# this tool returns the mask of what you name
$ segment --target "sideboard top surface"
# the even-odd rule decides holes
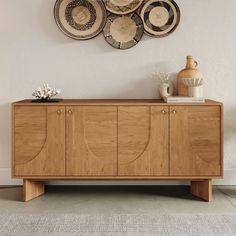
[[[171,106],[188,105],[192,105],[190,106],[197,105],[203,105],[201,106],[208,105],[222,105],[222,103],[215,101],[207,99],[205,103],[165,103],[163,100],[159,99],[63,99],[62,101],[58,102],[53,102],[33,103],[31,99],[26,99],[24,100],[18,101],[13,103],[13,105],[34,105],[38,106],[47,105],[45,106],[52,105],[57,105],[55,106],[62,105],[102,105],[106,106],[113,105],[141,105],[139,106],[146,105],[154,105],[156,106],[161,105]]]

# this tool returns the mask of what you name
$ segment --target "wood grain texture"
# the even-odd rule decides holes
[[[69,106],[67,109],[67,138],[66,136],[67,144],[67,169],[66,174],[74,176],[95,175],[103,176],[110,175],[117,175],[117,107],[113,106],[106,107],[102,106],[86,107],[88,106]]]
[[[159,107],[149,106],[120,106],[118,109],[118,176],[126,175],[129,176],[143,175],[149,176],[168,175],[168,107],[164,106]]]
[[[223,174],[223,107],[221,103],[207,100],[206,104],[173,105],[160,103],[155,100],[67,100],[56,104],[32,104],[27,100],[19,102],[13,104],[13,151],[13,160],[12,165],[13,177],[17,178],[40,179],[66,179],[70,180],[85,179],[94,179],[145,180],[161,180],[222,178]],[[123,167],[119,167],[119,177],[117,170],[118,166],[117,155],[119,151],[124,160],[132,163],[119,161]],[[130,109],[130,113],[124,112],[123,116],[119,116],[119,128],[118,124],[118,109]],[[166,153],[165,145],[169,148],[169,162],[162,158]],[[160,115],[163,107],[171,112]],[[74,170],[73,174],[69,172],[65,176],[65,170],[70,168]],[[65,104],[71,104],[67,109],[67,114],[65,118]],[[69,115],[69,111],[75,109],[75,113]],[[125,158],[125,152],[131,154]],[[170,172],[168,176],[168,163],[170,168]],[[65,150],[67,157],[67,163],[65,159]],[[165,144],[168,137],[170,142]],[[171,113],[175,109],[177,113]],[[164,136],[167,130],[167,138]],[[67,151],[65,147],[65,141],[67,145]],[[117,133],[118,129],[122,132]],[[111,152],[111,155],[105,154]],[[154,156],[158,158],[157,162]],[[118,141],[120,149],[117,145]]]
[[[211,176],[105,176],[95,175],[93,176],[44,176],[24,176],[25,179],[29,179],[37,181],[42,181],[61,180],[65,181],[82,180],[96,180],[100,181],[105,180],[120,180],[124,181],[129,180],[133,180],[135,181],[142,180],[157,181],[155,180],[162,181],[172,181],[197,180],[201,180],[212,179],[213,177]],[[214,180],[215,179],[222,179],[222,177],[220,176],[214,176]],[[21,177],[16,177],[19,178]]]
[[[15,107],[15,114],[14,112],[15,122],[14,132],[15,136],[15,164],[17,165],[24,164],[30,161],[36,157],[40,152],[45,143],[47,135],[47,107],[43,106],[36,107],[32,106],[33,107],[18,106],[20,107]]]
[[[14,121],[14,175],[19,176],[56,175],[58,176],[65,175],[65,106],[52,106],[48,107],[44,106],[20,106],[15,108]]]
[[[45,190],[44,186],[44,182],[34,181],[26,179],[24,179],[23,184],[23,201],[25,201],[25,202],[33,199],[44,194]]]
[[[206,201],[210,202],[212,199],[212,180],[211,180],[207,179],[209,180],[199,181],[191,181],[191,184],[190,191],[193,195],[198,197]]]
[[[221,113],[220,106],[172,106],[170,109],[170,176],[177,176],[187,175],[192,176],[202,176],[206,175],[213,176],[217,176],[221,175]]]
[[[67,106],[74,105],[98,106],[117,106],[121,105],[125,106],[129,105],[136,106],[142,106],[147,105],[152,106],[170,106],[174,105],[179,106],[185,105],[196,106],[209,106],[222,105],[222,103],[207,99],[205,103],[191,103],[193,104],[185,103],[176,104],[166,103],[160,99],[63,99],[62,101],[57,103],[57,105],[63,105]],[[32,104],[31,100],[27,99],[25,100],[24,100],[13,103],[14,106],[24,105],[28,106],[32,106]],[[34,106],[53,106],[56,104],[54,103],[33,103]]]

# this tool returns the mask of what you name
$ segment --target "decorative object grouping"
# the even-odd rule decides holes
[[[92,0],[57,0],[54,9],[54,14],[56,22],[61,31],[71,38],[79,40],[84,40],[93,38],[103,31],[106,42],[115,48],[120,49],[127,49],[133,47],[142,39],[143,32],[152,37],[163,37],[168,35],[176,29],[180,20],[180,11],[178,5],[172,0]]]

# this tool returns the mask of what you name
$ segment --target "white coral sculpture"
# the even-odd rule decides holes
[[[32,93],[32,95],[38,99],[47,100],[48,100],[57,95],[61,93],[62,92],[58,89],[53,88],[49,87],[49,85],[44,83],[42,88],[39,88]]]

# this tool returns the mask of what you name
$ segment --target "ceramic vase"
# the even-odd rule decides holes
[[[197,61],[194,60],[192,56],[187,56],[187,60],[186,67],[185,69],[181,70],[177,76],[177,80],[178,94],[180,96],[188,96],[188,90],[187,86],[183,83],[182,79],[185,78],[203,78],[202,74],[197,68],[198,64]]]
[[[162,82],[159,87],[159,90],[161,98],[169,97],[169,96],[173,95],[174,91],[174,84],[170,81],[166,82]]]

